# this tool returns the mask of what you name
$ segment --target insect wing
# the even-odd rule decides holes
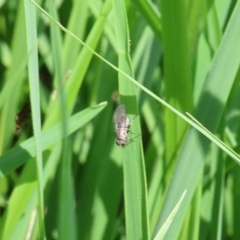
[[[123,117],[127,117],[126,112],[126,106],[122,104],[122,105],[117,106],[117,107],[114,114],[114,118],[115,122],[117,122],[119,118]]]
[[[126,106],[122,104],[123,105],[119,105],[116,109],[114,114],[114,118],[115,124],[119,126],[119,127],[123,126],[121,127],[128,127],[129,125],[129,120],[126,113]]]

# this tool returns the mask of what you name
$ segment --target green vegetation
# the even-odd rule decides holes
[[[240,197],[238,187],[240,183],[239,155],[240,91],[239,79],[240,75],[240,1],[195,1],[171,0],[151,1],[141,0],[37,1],[30,0],[8,1],[0,2],[0,70],[0,236],[1,240],[18,239],[91,239],[95,240],[124,239],[132,240],[163,239],[202,239],[240,239],[240,211],[238,205]],[[128,135],[130,142],[123,148],[117,147],[113,118],[115,108],[120,103],[126,105],[129,119],[133,119]]]

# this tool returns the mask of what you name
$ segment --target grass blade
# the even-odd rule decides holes
[[[143,156],[142,143],[137,140],[122,149],[124,178],[124,193],[125,205],[126,225],[127,239],[149,239],[147,202],[146,191],[146,185],[144,160]],[[129,34],[128,25],[124,1],[120,0],[114,1],[113,2],[113,9],[116,33],[116,37],[118,48],[118,52],[119,68],[130,76],[133,76],[133,72],[129,52]],[[131,118],[138,113],[137,108],[137,99],[135,86],[131,83],[121,74],[119,74],[119,85],[120,101],[126,105],[129,111]],[[133,121],[132,132],[136,133],[140,132],[140,126],[139,117]]]
[[[4,177],[3,176],[8,174],[18,167],[25,163],[29,159],[36,156],[36,152],[34,146],[34,141],[32,137],[22,143],[18,146],[8,151],[0,157],[0,166],[1,172],[0,176]],[[72,133],[85,124],[93,118],[100,112],[101,112],[106,105],[106,103],[102,103],[91,108],[86,109],[70,117],[67,121],[67,127],[68,131],[67,133],[68,135]],[[61,131],[61,124],[58,124],[48,130],[44,130],[42,137],[42,149],[43,151],[49,148],[63,138],[63,135]]]
[[[37,31],[36,10],[34,6],[27,0],[24,1],[25,10],[26,26],[26,30],[27,48],[29,56],[28,65],[28,73],[30,92],[30,96],[32,119],[33,131],[34,139],[34,143],[36,151],[36,162],[38,189],[38,217],[40,234],[40,238],[46,239],[45,232],[44,214],[44,210],[43,179],[43,168],[41,132],[41,126],[40,103],[39,76],[38,68],[39,70],[38,62],[37,39]]]
[[[222,114],[224,109],[224,103],[228,97],[236,75],[240,62],[240,43],[236,47],[236,41],[240,36],[240,31],[238,25],[240,18],[240,4],[239,1],[236,5],[224,35],[220,46],[215,57],[210,74],[208,78],[197,109],[196,118],[212,132],[216,131]],[[160,227],[168,215],[174,205],[174,202],[184,189],[188,188],[188,194],[186,197],[186,201],[182,204],[176,217],[177,221],[172,224],[166,236],[166,239],[176,239],[180,231],[184,217],[196,186],[203,166],[203,161],[207,154],[209,146],[209,142],[202,138],[194,129],[190,129],[177,164],[173,179],[172,180],[157,228]],[[228,65],[227,70],[226,69],[226,59],[230,58],[235,60]],[[191,182],[187,181],[187,178],[182,178],[182,176],[188,176],[191,180]],[[189,149],[194,149],[194,151],[189,151]],[[173,191],[175,198],[172,197]]]

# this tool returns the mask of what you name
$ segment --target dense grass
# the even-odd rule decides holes
[[[19,1],[3,1],[0,13],[1,55],[0,62],[0,220],[0,239],[154,239],[240,239],[240,231],[238,224],[240,217],[238,206],[239,200],[239,145],[240,49],[240,1],[182,1],[165,0],[151,2],[142,0],[132,1],[115,0],[65,1],[43,1],[23,0]],[[129,119],[134,119],[128,136],[135,139],[122,149],[115,145],[113,111],[120,102],[126,105]],[[23,111],[26,98],[31,102],[31,119],[27,110]],[[19,117],[18,126],[21,130],[15,131],[15,116]]]

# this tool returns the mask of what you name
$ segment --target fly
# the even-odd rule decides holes
[[[123,147],[130,142],[131,142],[132,139],[128,139],[128,132],[130,132],[129,128],[133,120],[130,121],[128,117],[127,116],[126,106],[122,104],[116,108],[114,115],[115,127],[115,131],[117,139],[116,143],[119,147]]]

